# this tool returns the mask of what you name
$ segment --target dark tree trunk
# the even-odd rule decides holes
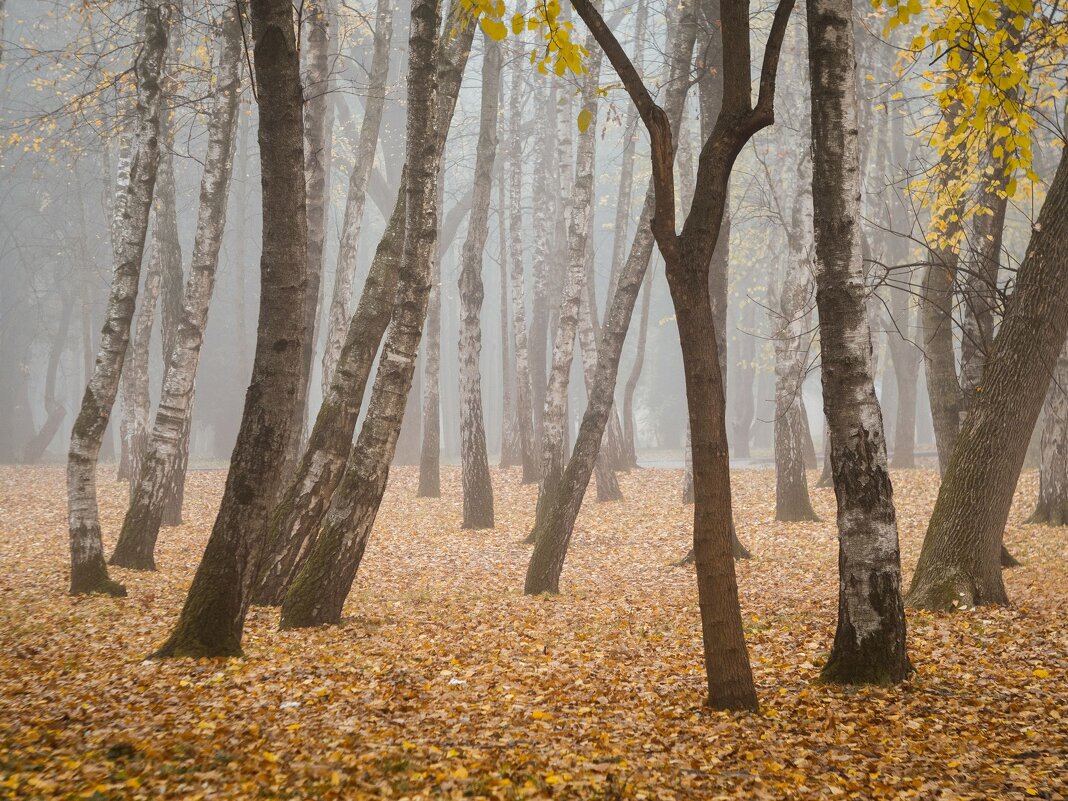
[[[705,18],[720,20],[708,33],[721,41],[723,49],[723,106],[702,149],[694,199],[680,235],[675,230],[674,148],[671,123],[666,113],[653,102],[639,75],[590,0],[573,0],[574,6],[601,45],[639,111],[650,134],[655,203],[652,227],[667,267],[668,281],[675,308],[682,350],[693,451],[695,501],[694,540],[709,706],[726,709],[756,709],[757,703],[742,625],[732,553],[729,459],[726,434],[723,377],[718,348],[715,316],[709,290],[710,266],[721,228],[731,170],[738,153],[752,135],[773,122],[773,97],[778,58],[792,6],[788,0],[777,6],[765,50],[757,104],[752,104],[749,8],[744,0],[724,0],[720,8],[705,9]],[[678,36],[693,43],[696,23],[689,9],[683,9]],[[689,66],[686,58],[679,71]]]
[[[811,138],[813,155],[812,186],[817,271],[816,280],[822,354],[822,383],[831,444],[830,456],[836,497],[839,538],[839,575],[838,622],[832,650],[822,674],[824,680],[843,683],[897,683],[912,671],[906,652],[906,626],[902,599],[897,528],[880,410],[874,387],[871,335],[865,301],[864,273],[860,237],[860,170],[851,0],[809,0],[807,7],[812,114]]]
[[[191,420],[196,376],[212,296],[226,219],[240,91],[240,64],[242,45],[239,22],[232,11],[222,20],[214,102],[208,125],[208,144],[201,189],[197,228],[189,279],[183,294],[183,312],[176,326],[178,335],[166,365],[162,391],[150,437],[132,487],[130,502],[110,564],[136,569],[155,570],[154,548],[176,472],[181,466]]]
[[[294,478],[272,512],[258,586],[254,594],[254,604],[280,605],[295,575],[302,568],[342,476],[352,448],[352,440],[371,369],[394,310],[403,251],[408,168],[403,169],[397,199],[369,271],[359,304],[351,320],[329,389],[310,435],[308,446]],[[443,148],[457,98],[472,36],[466,35],[451,39],[437,72],[436,116],[443,123],[436,131],[435,147]],[[460,18],[461,7],[454,3],[446,25],[455,27]],[[405,403],[406,414],[412,414],[411,403]]]
[[[501,48],[486,34],[484,38],[484,53],[479,137],[476,152],[473,201],[467,238],[463,248],[459,287],[461,305],[459,347],[461,460],[463,493],[463,528],[492,528],[494,523],[493,491],[489,468],[483,417],[480,367],[481,337],[480,316],[484,293],[481,271],[488,226],[489,203],[497,145],[497,121],[500,90]]]
[[[259,327],[252,376],[220,509],[177,625],[157,656],[227,656],[240,654],[243,627],[266,534],[269,505],[277,493],[286,448],[294,432],[294,414],[301,378],[301,360],[307,331],[307,229],[303,110],[299,56],[290,0],[250,0],[255,77],[260,107],[259,132],[263,218]]]
[[[981,388],[961,431],[943,479],[907,599],[910,606],[939,610],[1008,603],[999,563],[1004,528],[1028,444],[1068,330],[1068,280],[1064,279],[1068,256],[1068,159],[1063,155],[1036,223],[1023,261],[1016,275],[1016,288],[987,360]]]
[[[71,560],[71,594],[99,592],[122,596],[127,593],[122,585],[109,579],[104,558],[96,495],[96,463],[118,389],[129,338],[158,166],[161,94],[160,79],[168,35],[169,14],[162,9],[160,0],[144,0],[144,43],[134,67],[137,89],[135,116],[136,131],[128,181],[121,209],[117,210],[115,230],[115,264],[98,354],[72,432],[67,471]]]
[[[342,608],[356,574],[382,498],[411,383],[430,294],[431,272],[437,234],[437,184],[443,152],[434,133],[440,123],[446,129],[449,120],[435,120],[434,97],[439,87],[434,65],[439,51],[440,12],[437,0],[413,0],[409,41],[408,102],[408,171],[405,237],[395,313],[384,344],[367,416],[339,487],[306,562],[283,600],[281,627],[296,628],[340,622]],[[452,40],[466,39],[462,62],[466,61],[473,25],[466,25],[466,33],[457,33]]]

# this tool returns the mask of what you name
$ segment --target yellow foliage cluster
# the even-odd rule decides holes
[[[581,76],[584,72],[583,59],[589,55],[586,48],[572,40],[573,24],[561,17],[561,6],[559,0],[538,0],[527,14],[515,13],[510,17],[510,25],[506,24],[507,10],[503,0],[463,0],[464,5],[477,20],[484,33],[495,41],[502,41],[507,37],[510,27],[512,35],[519,36],[525,31],[533,31],[543,45],[530,53],[530,63],[536,66],[540,73],[547,74],[551,68],[559,77],[568,72]]]
[[[873,7],[883,10],[887,31],[911,25],[916,29],[903,61],[909,66],[922,58],[931,65],[922,71],[921,89],[931,92],[940,114],[929,138],[940,158],[940,166],[912,187],[944,222],[955,223],[982,210],[982,206],[967,201],[976,188],[990,189],[1013,198],[1021,181],[1039,182],[1032,168],[1036,114],[1052,107],[1055,99],[1063,93],[1063,74],[1057,68],[1068,52],[1068,28],[1054,20],[1055,8],[1043,9],[1040,0],[873,0]],[[948,225],[950,229],[959,230],[960,225]]]

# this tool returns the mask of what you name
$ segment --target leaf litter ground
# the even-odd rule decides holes
[[[143,658],[163,641],[177,615],[211,526],[225,478],[221,470],[190,473],[184,525],[162,532],[155,574],[113,570],[131,592],[128,599],[68,597],[64,475],[60,468],[0,468],[0,798],[389,798],[738,799],[883,798],[952,799],[1068,798],[1068,530],[1023,524],[1038,487],[1034,473],[1022,478],[1005,540],[1023,565],[1006,576],[1013,607],[941,615],[909,612],[909,648],[918,673],[901,687],[844,689],[815,682],[833,634],[837,585],[832,491],[812,490],[820,523],[785,524],[773,522],[774,478],[770,471],[738,471],[733,478],[737,528],[755,557],[738,565],[744,617],[762,709],[758,716],[706,711],[694,570],[672,566],[689,548],[691,509],[680,504],[680,472],[646,469],[620,477],[626,502],[585,505],[566,566],[561,597],[527,598],[520,593],[529,549],[520,542],[531,519],[536,489],[519,485],[519,471],[494,471],[498,528],[463,532],[458,470],[445,467],[441,500],[416,499],[414,470],[396,469],[341,627],[279,633],[275,609],[254,608],[248,617],[244,659],[148,662]],[[906,576],[915,563],[938,480],[929,470],[894,473]],[[113,545],[127,494],[108,474],[99,482],[106,546]]]

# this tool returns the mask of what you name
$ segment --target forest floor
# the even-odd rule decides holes
[[[442,500],[416,499],[414,469],[397,469],[346,610],[343,627],[279,633],[275,609],[252,609],[245,633],[246,658],[223,661],[144,661],[173,625],[207,538],[225,479],[221,470],[190,473],[184,525],[163,531],[157,555],[160,573],[112,572],[131,592],[126,600],[68,597],[64,472],[54,468],[0,468],[0,798],[430,798],[694,799],[879,798],[960,799],[1068,798],[1068,530],[1023,524],[1038,487],[1032,472],[1022,478],[1005,540],[1023,565],[1006,575],[1013,606],[945,615],[909,612],[909,649],[917,673],[901,687],[849,689],[816,683],[834,631],[837,578],[832,490],[812,490],[821,523],[783,524],[773,522],[774,478],[771,471],[737,471],[733,479],[737,529],[755,557],[738,565],[744,619],[762,708],[760,714],[736,715],[707,711],[693,568],[672,566],[688,550],[691,509],[680,505],[680,470],[643,470],[620,476],[626,502],[585,505],[565,568],[562,596],[527,598],[521,592],[529,548],[520,542],[532,517],[536,488],[520,486],[518,471],[494,472],[498,528],[463,532],[458,470],[444,469]],[[938,481],[931,471],[905,471],[893,474],[906,575],[913,569]],[[99,485],[106,544],[113,545],[127,493],[107,472]]]

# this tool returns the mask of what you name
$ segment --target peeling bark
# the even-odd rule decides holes
[[[488,233],[488,214],[494,162],[497,148],[497,120],[500,92],[501,48],[485,34],[479,135],[474,174],[474,194],[467,238],[463,247],[459,285],[461,307],[460,316],[459,353],[461,461],[463,496],[463,529],[493,528],[494,522],[493,491],[490,475],[483,418],[480,368],[481,338],[480,316],[484,293],[481,275],[483,254]]]
[[[237,15],[229,11],[221,22],[215,94],[208,124],[208,141],[190,275],[183,293],[183,309],[177,325],[177,337],[165,369],[163,387],[145,454],[131,491],[130,502],[116,547],[110,561],[112,565],[145,570],[155,570],[154,548],[164,516],[168,492],[183,461],[191,421],[196,375],[213,292],[226,218],[240,96],[242,43]]]
[[[821,675],[824,680],[839,683],[897,683],[913,671],[906,652],[906,626],[900,587],[900,561],[896,520],[880,409],[874,387],[871,335],[866,305],[860,224],[860,173],[852,8],[851,0],[808,0],[807,9],[812,114],[811,137],[813,157],[812,186],[816,256],[816,280],[822,355],[822,384],[831,445],[830,457],[836,498],[839,550],[838,622],[831,653]]]
[[[333,289],[327,325],[325,346],[322,364],[322,387],[324,399],[329,393],[333,376],[345,340],[349,318],[353,283],[357,266],[358,249],[368,185],[373,165],[381,128],[389,67],[389,57],[393,20],[392,0],[378,0],[366,104],[349,180]]]
[[[115,264],[98,354],[72,432],[67,471],[72,594],[100,592],[124,597],[125,587],[109,579],[104,558],[96,495],[96,464],[115,399],[128,344],[159,160],[160,109],[161,101],[160,79],[168,35],[169,17],[160,0],[143,0],[144,42],[133,67],[137,85],[134,118],[136,127],[130,161],[129,179],[121,206],[116,209],[114,250]]]
[[[282,602],[282,628],[296,628],[340,622],[342,608],[356,574],[382,499],[411,384],[430,293],[431,271],[437,233],[437,181],[441,166],[442,150],[433,132],[440,126],[447,129],[449,120],[435,119],[434,96],[438,88],[435,63],[439,50],[440,14],[438,0],[413,0],[409,42],[408,100],[408,172],[405,237],[395,313],[384,344],[367,416],[339,487],[307,559]],[[464,37],[469,48],[472,25],[455,33],[453,40]]]

